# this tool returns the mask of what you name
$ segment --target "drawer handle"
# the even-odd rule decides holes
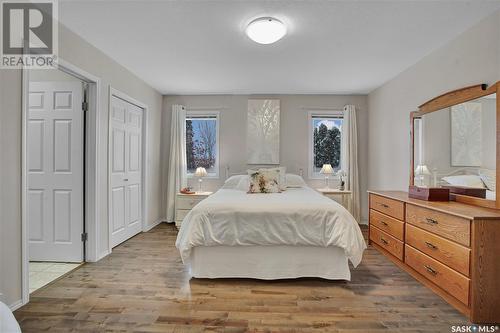
[[[381,237],[380,240],[386,245],[388,245],[388,241]]]
[[[430,224],[434,224],[434,225],[438,224],[438,221],[434,219],[430,218],[426,218],[426,221]]]
[[[381,222],[384,226],[388,226],[388,224],[386,222],[382,221]]]
[[[438,272],[431,267],[427,265],[424,265],[424,266],[428,272],[434,275],[437,275]]]
[[[381,203],[380,205],[385,208],[389,208],[389,205]]]
[[[428,248],[435,250],[438,249],[436,248],[438,247],[433,244],[429,242],[425,242],[425,244],[426,244]]]

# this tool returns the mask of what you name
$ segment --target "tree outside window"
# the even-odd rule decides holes
[[[341,168],[341,133],[343,120],[341,118],[325,117],[312,117],[313,135],[312,146],[313,152],[313,173],[318,174],[324,164],[331,164],[334,170],[337,171]]]
[[[216,174],[217,153],[217,118],[199,117],[188,117],[186,120],[186,150],[187,174],[193,174],[197,167],[204,167],[209,175],[212,174]]]

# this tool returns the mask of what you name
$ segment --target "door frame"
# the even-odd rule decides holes
[[[85,115],[85,132],[84,175],[85,179],[84,188],[84,229],[88,236],[84,246],[84,261],[95,262],[108,254],[106,253],[98,253],[98,244],[99,234],[98,225],[100,225],[98,213],[100,204],[104,198],[99,189],[99,180],[103,173],[99,168],[99,159],[98,148],[100,144],[100,131],[99,120],[101,116],[101,111],[99,106],[101,86],[101,79],[60,58],[53,67],[88,83],[88,98],[89,108]],[[22,281],[22,305],[29,303],[29,256],[27,210],[27,128],[29,116],[28,104],[29,92],[29,68],[22,68],[22,141],[21,164],[22,171],[21,176],[21,243],[22,261],[21,265]]]
[[[149,230],[147,222],[148,220],[146,205],[148,197],[148,183],[147,185],[148,163],[147,159],[148,153],[148,112],[149,108],[148,105],[138,100],[133,98],[119,90],[115,89],[110,84],[109,88],[108,109],[108,142],[107,146],[108,150],[108,166],[107,170],[108,186],[107,200],[108,210],[108,250],[110,254],[112,252],[111,237],[112,233],[111,208],[112,210],[111,199],[111,191],[112,187],[111,182],[111,174],[112,156],[110,147],[112,140],[112,100],[113,96],[123,100],[140,108],[143,110],[142,121],[141,146],[142,151],[141,156],[141,228],[143,233]]]

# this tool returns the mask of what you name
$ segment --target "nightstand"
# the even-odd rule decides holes
[[[184,218],[192,208],[204,199],[211,195],[214,192],[197,192],[194,194],[188,194],[178,193],[176,197],[175,208],[176,208],[175,217],[175,224],[177,228],[180,228],[182,222]]]
[[[323,188],[321,189],[317,189],[317,191],[321,193],[325,196],[331,199],[340,203],[350,212],[351,212],[352,200],[352,191],[348,190],[330,189]]]

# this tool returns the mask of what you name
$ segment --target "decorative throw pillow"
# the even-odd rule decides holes
[[[268,170],[272,170],[277,171],[279,172],[278,183],[279,187],[281,191],[285,191],[287,187],[286,178],[286,167],[276,167],[272,168],[262,168],[257,171]]]
[[[279,187],[279,171],[275,170],[263,169],[258,171],[250,170],[248,171],[249,179],[249,188],[248,193],[280,193],[281,191]]]

